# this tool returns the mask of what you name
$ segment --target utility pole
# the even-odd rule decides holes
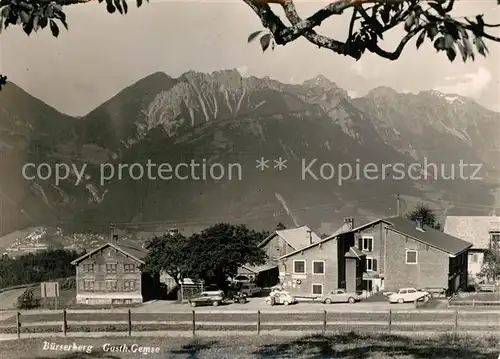
[[[400,196],[398,192],[397,197],[397,216],[400,216]]]

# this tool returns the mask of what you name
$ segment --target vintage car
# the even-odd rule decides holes
[[[346,292],[346,290],[342,289],[336,289],[326,294],[322,299],[322,300],[325,304],[338,303],[355,303],[362,300],[361,296],[354,292]]]
[[[297,303],[297,302],[296,298],[285,291],[274,291],[270,293],[270,294],[266,299],[266,303],[271,306],[279,304],[287,305]]]
[[[205,291],[207,292],[203,292],[198,296],[190,299],[189,302],[192,307],[207,305],[217,306],[223,302],[224,298],[223,294],[224,293],[215,291],[209,292],[211,291]]]
[[[431,294],[425,291],[419,291],[414,288],[401,288],[395,293],[390,294],[388,297],[390,303],[399,303],[401,304],[407,302],[413,302],[421,300],[427,301],[431,299]]]

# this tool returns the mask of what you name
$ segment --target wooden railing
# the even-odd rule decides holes
[[[247,310],[235,311],[224,310],[214,311],[184,311],[165,313],[152,313],[136,312],[129,309],[110,311],[97,310],[49,311],[36,314],[16,312],[7,325],[0,324],[0,339],[13,339],[34,336],[51,336],[55,335],[66,336],[84,336],[89,333],[99,334],[105,337],[110,331],[114,335],[127,336],[147,332],[151,335],[171,335],[175,332],[188,332],[195,336],[210,331],[222,331],[229,335],[230,331],[261,335],[267,333],[279,334],[284,331],[301,333],[311,331],[318,333],[354,331],[382,332],[393,334],[422,332],[433,333],[437,332],[458,334],[462,332],[471,333],[500,333],[500,311],[461,312],[457,310],[394,310],[337,312],[333,311],[294,312],[282,311],[251,311]],[[78,316],[80,320],[71,320],[71,316]]]

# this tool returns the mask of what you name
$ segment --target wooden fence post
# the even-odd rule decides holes
[[[132,309],[128,309],[128,335],[131,336],[132,328],[131,310]]]
[[[63,323],[62,327],[64,336],[68,335],[67,334],[67,312],[65,308],[63,311]]]
[[[16,315],[17,331],[17,337],[19,340],[20,336],[20,330],[21,326],[20,317],[20,312],[17,312]]]
[[[194,337],[196,333],[196,329],[195,314],[195,310],[192,310],[192,333]]]
[[[458,309],[455,310],[454,327],[454,340],[458,339],[457,338],[458,326]]]
[[[261,313],[259,309],[257,312],[257,335],[260,335],[261,325]]]
[[[328,311],[324,310],[323,315],[323,335],[325,335],[327,330],[327,312]]]
[[[390,308],[389,312],[388,325],[388,333],[391,334],[392,330],[392,311]]]

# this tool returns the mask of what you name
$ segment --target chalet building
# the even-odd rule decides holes
[[[477,279],[482,267],[484,254],[488,249],[500,254],[500,216],[447,216],[445,221],[444,232],[448,234],[462,239],[473,244],[472,248],[469,250],[468,259],[468,271],[473,280]]]
[[[363,276],[363,290],[370,291],[395,291],[402,287],[414,287],[418,289],[427,287],[446,288],[450,294],[467,287],[468,271],[468,252],[472,244],[461,239],[431,228],[424,227],[420,221],[415,222],[401,217],[392,217],[377,220],[355,228],[338,236],[339,240],[347,242],[341,245],[344,249],[354,247],[365,255],[365,272]]]
[[[253,266],[247,265],[243,266],[238,270],[238,274],[246,275],[254,279],[257,285],[264,287],[270,287],[280,282],[279,274],[279,263],[282,256],[314,243],[321,241],[321,238],[316,234],[307,226],[302,226],[296,228],[277,230],[272,233],[258,245],[264,250],[268,258],[267,263],[261,266]]]
[[[280,278],[282,278],[282,285],[291,293],[297,296],[308,297],[322,296],[328,292],[338,288],[343,288],[349,291],[361,291],[365,260],[365,255],[354,246],[346,247],[347,241],[344,237],[350,234],[341,233],[316,242],[280,257]]]
[[[156,279],[141,273],[141,267],[148,252],[139,243],[125,240],[115,240],[99,247],[85,254],[72,262],[76,267],[76,275],[77,289],[76,302],[83,304],[116,304],[141,303],[146,299],[153,298],[159,286]]]

